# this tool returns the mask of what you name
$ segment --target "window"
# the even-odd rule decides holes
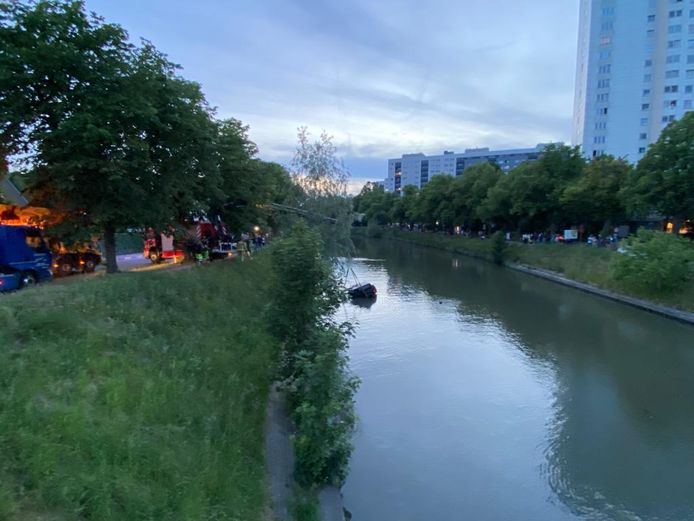
[[[644,147],[640,147],[639,149],[639,153],[642,154],[644,154],[646,152],[646,148]]]
[[[602,79],[598,81],[598,88],[609,88],[610,86],[610,80],[608,79]]]
[[[606,35],[602,35],[600,41],[600,45],[603,46],[610,45],[611,43],[611,37]]]
[[[677,106],[677,101],[675,100],[667,100],[663,102],[663,104],[664,108],[669,109],[675,109]]]
[[[649,96],[651,92],[651,90],[649,89],[645,89],[644,88],[643,93],[644,98],[645,96]]]
[[[688,42],[688,48],[690,49],[694,49],[694,39],[689,39]]]
[[[641,140],[645,140],[647,139],[647,135],[646,133],[642,133],[639,135],[639,139]]]
[[[606,64],[608,65],[603,65],[599,67],[599,74],[609,74],[611,71],[611,64]]]
[[[640,121],[640,125],[643,126],[647,126],[648,124],[648,118],[641,118]]]
[[[694,55],[688,55],[687,58],[687,64],[694,64]]]
[[[669,41],[668,42],[668,48],[673,49],[680,48],[681,46],[681,40],[671,40]]]
[[[602,60],[606,60],[611,58],[611,51],[607,50],[605,51],[600,51],[599,56],[601,61]]]
[[[606,136],[595,136],[594,139],[594,144],[604,144],[606,140],[605,137]]]
[[[667,56],[666,61],[667,64],[679,63],[680,61],[680,55],[669,55],[671,56]]]
[[[652,65],[652,59],[646,59],[644,65],[646,67],[651,67]]]
[[[668,33],[670,34],[674,34],[681,33],[682,31],[682,25],[680,24],[676,25],[673,25],[668,27]]]
[[[693,87],[692,85],[688,85],[686,86],[685,87],[685,93],[692,93],[693,91]]]
[[[649,110],[650,106],[650,104],[646,103],[647,104],[642,104],[641,109],[642,110]]]
[[[613,30],[613,22],[609,21],[605,22],[602,22],[601,26],[601,30],[604,32],[610,31]]]
[[[652,76],[651,74],[647,74],[645,75],[644,76],[644,82],[650,82],[652,80]]]
[[[609,99],[609,94],[607,93],[602,93],[597,95],[597,101],[600,102],[607,102]]]
[[[690,34],[694,34],[694,24],[689,24],[688,27],[688,33]]]
[[[663,116],[661,120],[663,123],[667,123],[671,122],[675,120],[675,116],[674,115],[670,115],[668,116]]]
[[[682,10],[674,10],[669,12],[669,18],[674,18],[681,17],[682,15]]]
[[[598,115],[607,115],[608,113],[608,108],[606,107],[600,107],[602,108],[598,108]]]
[[[647,32],[647,37],[651,38],[655,36],[655,32],[654,29],[648,29]]]
[[[603,7],[602,12],[602,16],[609,16],[614,15],[614,7]]]
[[[666,71],[666,76],[665,74],[666,79],[678,78],[679,76],[679,70],[669,70],[671,71]]]
[[[668,85],[670,86],[665,86],[664,91],[666,93],[677,93],[678,91],[678,86],[676,85]]]
[[[654,22],[655,20],[655,15],[653,14],[649,15],[648,16],[647,21],[650,22]]]
[[[686,78],[689,79],[694,79],[694,70],[687,70],[686,73]]]
[[[685,100],[683,103],[684,108],[687,109],[691,109],[692,107],[692,100]]]

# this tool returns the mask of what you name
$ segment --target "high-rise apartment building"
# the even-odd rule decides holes
[[[649,144],[655,142],[666,125],[691,110],[694,96],[694,0],[581,0],[574,120],[574,144],[581,145],[586,156],[591,157],[609,154],[635,162],[643,156]]]

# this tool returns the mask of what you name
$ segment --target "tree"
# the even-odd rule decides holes
[[[2,54],[2,63],[18,74],[19,89],[1,76],[2,109],[9,120],[3,143],[6,150],[26,152],[30,170],[29,192],[35,202],[56,209],[62,216],[62,230],[97,230],[103,233],[108,273],[117,271],[115,252],[115,232],[126,227],[147,225],[163,228],[178,221],[192,210],[203,208],[210,193],[220,189],[215,150],[215,130],[210,111],[198,85],[177,76],[177,67],[147,42],[137,48],[127,43],[127,34],[118,26],[106,24],[100,19],[86,14],[82,2],[65,3],[44,0],[28,6],[15,3],[5,9],[0,34],[0,42],[9,46],[10,51]]]
[[[561,202],[567,216],[576,221],[604,229],[609,229],[613,223],[625,218],[626,211],[620,191],[632,171],[631,165],[624,160],[615,158],[611,156],[600,156],[588,163],[581,176],[567,187],[561,197]]]
[[[420,215],[425,224],[433,225],[450,231],[454,225],[455,211],[452,200],[452,191],[454,178],[447,175],[435,175],[431,179],[424,187],[421,191],[419,198],[419,209]]]
[[[694,113],[689,112],[681,119],[672,123],[665,128],[657,142],[651,146],[638,164],[635,172],[629,179],[623,193],[628,209],[640,215],[646,215],[653,212],[657,212],[673,220],[673,229],[677,231],[685,219],[694,218]]]
[[[456,222],[470,228],[474,226],[475,222],[485,220],[486,215],[482,209],[483,204],[487,198],[489,190],[497,184],[503,175],[498,165],[486,162],[468,167],[461,176],[455,178],[453,185],[453,203],[456,213]]]
[[[343,254],[352,250],[350,234],[352,202],[347,198],[347,184],[350,176],[342,161],[337,154],[337,149],[333,142],[333,137],[324,132],[313,142],[306,126],[298,129],[298,143],[292,165],[292,178],[303,190],[305,197],[299,204],[305,215],[309,216],[320,230],[323,241],[328,251]]]

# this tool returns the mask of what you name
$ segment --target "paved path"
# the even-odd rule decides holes
[[[290,504],[295,484],[293,479],[294,461],[294,454],[291,439],[291,426],[286,410],[283,398],[276,385],[273,385],[268,402],[267,408],[265,430],[265,456],[268,482],[274,516],[274,521],[291,521]]]

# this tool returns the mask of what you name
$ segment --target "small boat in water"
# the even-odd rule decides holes
[[[377,296],[377,290],[375,286],[371,284],[367,283],[367,284],[356,285],[348,288],[348,293],[352,299],[375,299]]]

